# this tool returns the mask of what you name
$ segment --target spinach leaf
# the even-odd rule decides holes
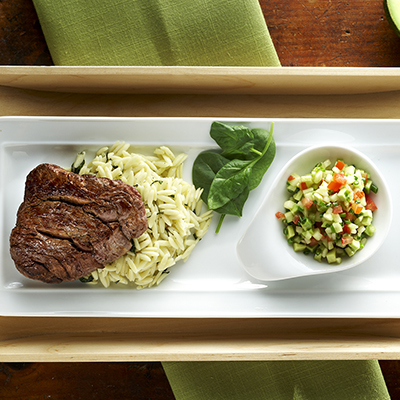
[[[210,131],[210,135],[217,143],[221,147],[223,156],[231,160],[235,159],[250,160],[255,158],[264,150],[265,143],[268,138],[268,131],[260,129],[258,130],[253,129],[253,130],[241,125],[235,126],[229,125],[219,122],[213,122]]]
[[[249,196],[250,190],[246,189],[245,189],[235,198],[233,198],[227,203],[223,206],[214,210],[215,211],[223,215],[225,214],[237,216],[241,217],[244,204]]]
[[[202,198],[209,208],[221,214],[221,218],[217,228],[217,233],[226,214],[242,217],[244,205],[251,191],[259,185],[265,173],[272,163],[276,153],[276,147],[273,135],[273,123],[270,132],[264,129],[250,129],[241,125],[228,125],[218,121],[211,124],[210,135],[222,149],[219,153],[209,151],[201,153],[196,159],[193,166],[192,175],[194,186],[203,188]]]
[[[223,206],[239,196],[245,191],[249,192],[249,185],[251,177],[251,161],[243,160],[233,160],[226,164],[217,172],[213,181],[212,181],[207,201],[208,207],[214,210],[223,207]],[[234,215],[239,215],[235,213]]]
[[[226,164],[231,160],[224,157],[220,154],[216,152],[206,151],[199,154],[195,160],[193,165],[192,172],[192,181],[196,188],[203,188],[201,199],[207,204],[208,200],[209,190],[217,172]]]
[[[252,172],[250,186],[250,190],[255,189],[261,182],[263,177],[275,158],[276,152],[276,146],[271,129],[270,135],[266,141],[266,149],[263,154],[252,167]]]

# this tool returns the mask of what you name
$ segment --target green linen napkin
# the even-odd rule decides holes
[[[269,34],[258,0],[54,0],[33,0],[46,41],[55,65],[126,66],[281,66]]]
[[[163,362],[163,367],[175,396],[177,400],[308,400],[390,400],[378,361],[316,361],[312,361],[266,361],[258,362],[254,361],[230,362]]]

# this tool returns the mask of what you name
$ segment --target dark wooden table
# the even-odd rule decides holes
[[[385,17],[382,0],[286,0],[259,0],[275,46],[283,66],[369,67],[400,67],[400,40],[390,28]],[[0,363],[0,398],[4,400],[9,399],[41,399],[45,398],[64,399],[106,399],[121,398],[167,400],[174,398],[160,363],[132,363]],[[54,65],[31,0],[1,0],[0,5],[0,65]],[[381,360],[380,364],[393,400],[400,399],[400,361]]]
[[[400,66],[400,40],[388,25],[381,0],[288,0],[284,1],[272,0],[259,0],[272,38],[283,66],[319,66],[342,67],[393,67]],[[53,65],[52,59],[46,44],[33,4],[31,0],[1,0],[0,5],[0,65]]]

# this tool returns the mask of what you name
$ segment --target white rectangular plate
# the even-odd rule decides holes
[[[0,297],[0,315],[9,316],[200,317],[400,317],[400,269],[397,227],[400,216],[395,199],[400,197],[399,173],[400,137],[400,120],[275,119],[155,118],[121,118],[3,117],[0,121]],[[9,235],[15,223],[16,213],[23,196],[25,178],[29,171],[40,163],[48,162],[69,168],[78,150],[98,148],[122,140],[138,147],[168,145],[176,152],[185,151],[189,156],[184,168],[184,178],[190,182],[192,163],[198,153],[216,145],[209,135],[210,124],[215,120],[240,123],[250,127],[270,128],[271,121],[275,123],[274,135],[277,146],[276,158],[259,187],[250,193],[242,218],[226,217],[219,234],[214,234],[219,215],[214,216],[210,230],[195,249],[186,263],[179,263],[171,268],[171,272],[159,287],[139,291],[134,289],[114,289],[88,286],[79,282],[57,285],[44,284],[24,278],[16,269],[9,254]],[[236,256],[236,245],[262,202],[274,177],[292,156],[311,145],[329,143],[334,140],[339,144],[348,144],[365,153],[379,168],[391,186],[391,192],[395,206],[391,231],[381,249],[365,263],[347,271],[270,283],[258,282],[247,275]]]

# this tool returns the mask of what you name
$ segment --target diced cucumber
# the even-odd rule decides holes
[[[338,222],[334,222],[332,225],[332,227],[335,233],[339,233],[342,232],[342,225]]]
[[[310,230],[303,230],[302,235],[303,238],[306,243],[307,243],[307,245],[312,237],[312,233],[314,233]]]
[[[371,180],[367,180],[366,184],[365,182],[364,191],[367,195],[368,194],[370,193],[370,189],[371,189],[372,182]]]
[[[294,225],[288,225],[287,228],[286,238],[289,239],[295,236],[295,230],[293,226]]]
[[[336,261],[336,249],[334,248],[328,252],[326,256],[326,258],[329,264],[335,263]]]
[[[291,197],[284,204],[286,211],[282,220],[286,227],[284,231],[288,242],[292,245],[295,251],[307,254],[312,252],[316,261],[321,262],[325,260],[330,264],[342,262],[343,257],[350,257],[363,248],[368,238],[374,234],[376,228],[372,225],[373,217],[373,212],[366,209],[366,196],[361,195],[360,191],[368,192],[377,190],[372,181],[369,174],[353,165],[336,166],[336,162],[333,167],[329,159],[315,165],[309,174],[303,175],[293,174],[287,182]],[[293,225],[294,216],[301,219]],[[338,182],[341,187],[337,190],[330,190],[337,187]],[[307,188],[303,189],[302,181],[306,183]],[[347,237],[352,238],[349,244]],[[336,182],[330,186],[331,181]],[[335,176],[339,173],[343,176]]]
[[[293,214],[293,213],[289,211],[284,214],[285,216],[285,218],[287,223],[291,223],[293,220],[294,215]]]
[[[358,240],[354,239],[353,240],[349,245],[350,248],[355,252],[359,250],[360,248],[360,242]]]
[[[373,217],[372,212],[371,210],[364,210],[362,214],[363,216],[364,217],[371,218]]]
[[[376,230],[375,226],[371,224],[366,227],[365,232],[369,237],[373,236]]]
[[[288,210],[291,210],[296,203],[295,204],[292,200],[288,200],[284,202],[284,208]]]
[[[313,235],[312,236],[318,241],[320,241],[323,237],[323,236],[319,229],[317,228],[315,228],[313,232]]]
[[[355,254],[355,250],[354,252],[350,247],[346,247],[345,250],[346,254],[350,257],[351,257]]]
[[[325,160],[322,164],[323,168],[327,169],[331,165],[331,161],[329,159]]]
[[[293,246],[294,251],[297,252],[301,252],[305,250],[306,249],[306,245],[304,244],[298,243],[294,243]]]
[[[307,183],[307,187],[308,186],[312,185],[313,181],[311,174],[308,174],[303,176],[300,179],[301,182],[303,182]]]
[[[296,234],[294,230],[293,225],[289,225],[285,228],[284,233],[286,237],[286,239],[291,239]]]
[[[303,218],[305,219],[301,220],[301,226],[303,229],[304,230],[308,230],[312,228],[313,226],[313,224],[309,218]]]
[[[293,199],[297,201],[300,201],[303,195],[301,191],[296,192],[293,196]]]
[[[322,261],[322,252],[318,254],[316,252],[314,255],[314,259],[319,262],[321,263]]]

